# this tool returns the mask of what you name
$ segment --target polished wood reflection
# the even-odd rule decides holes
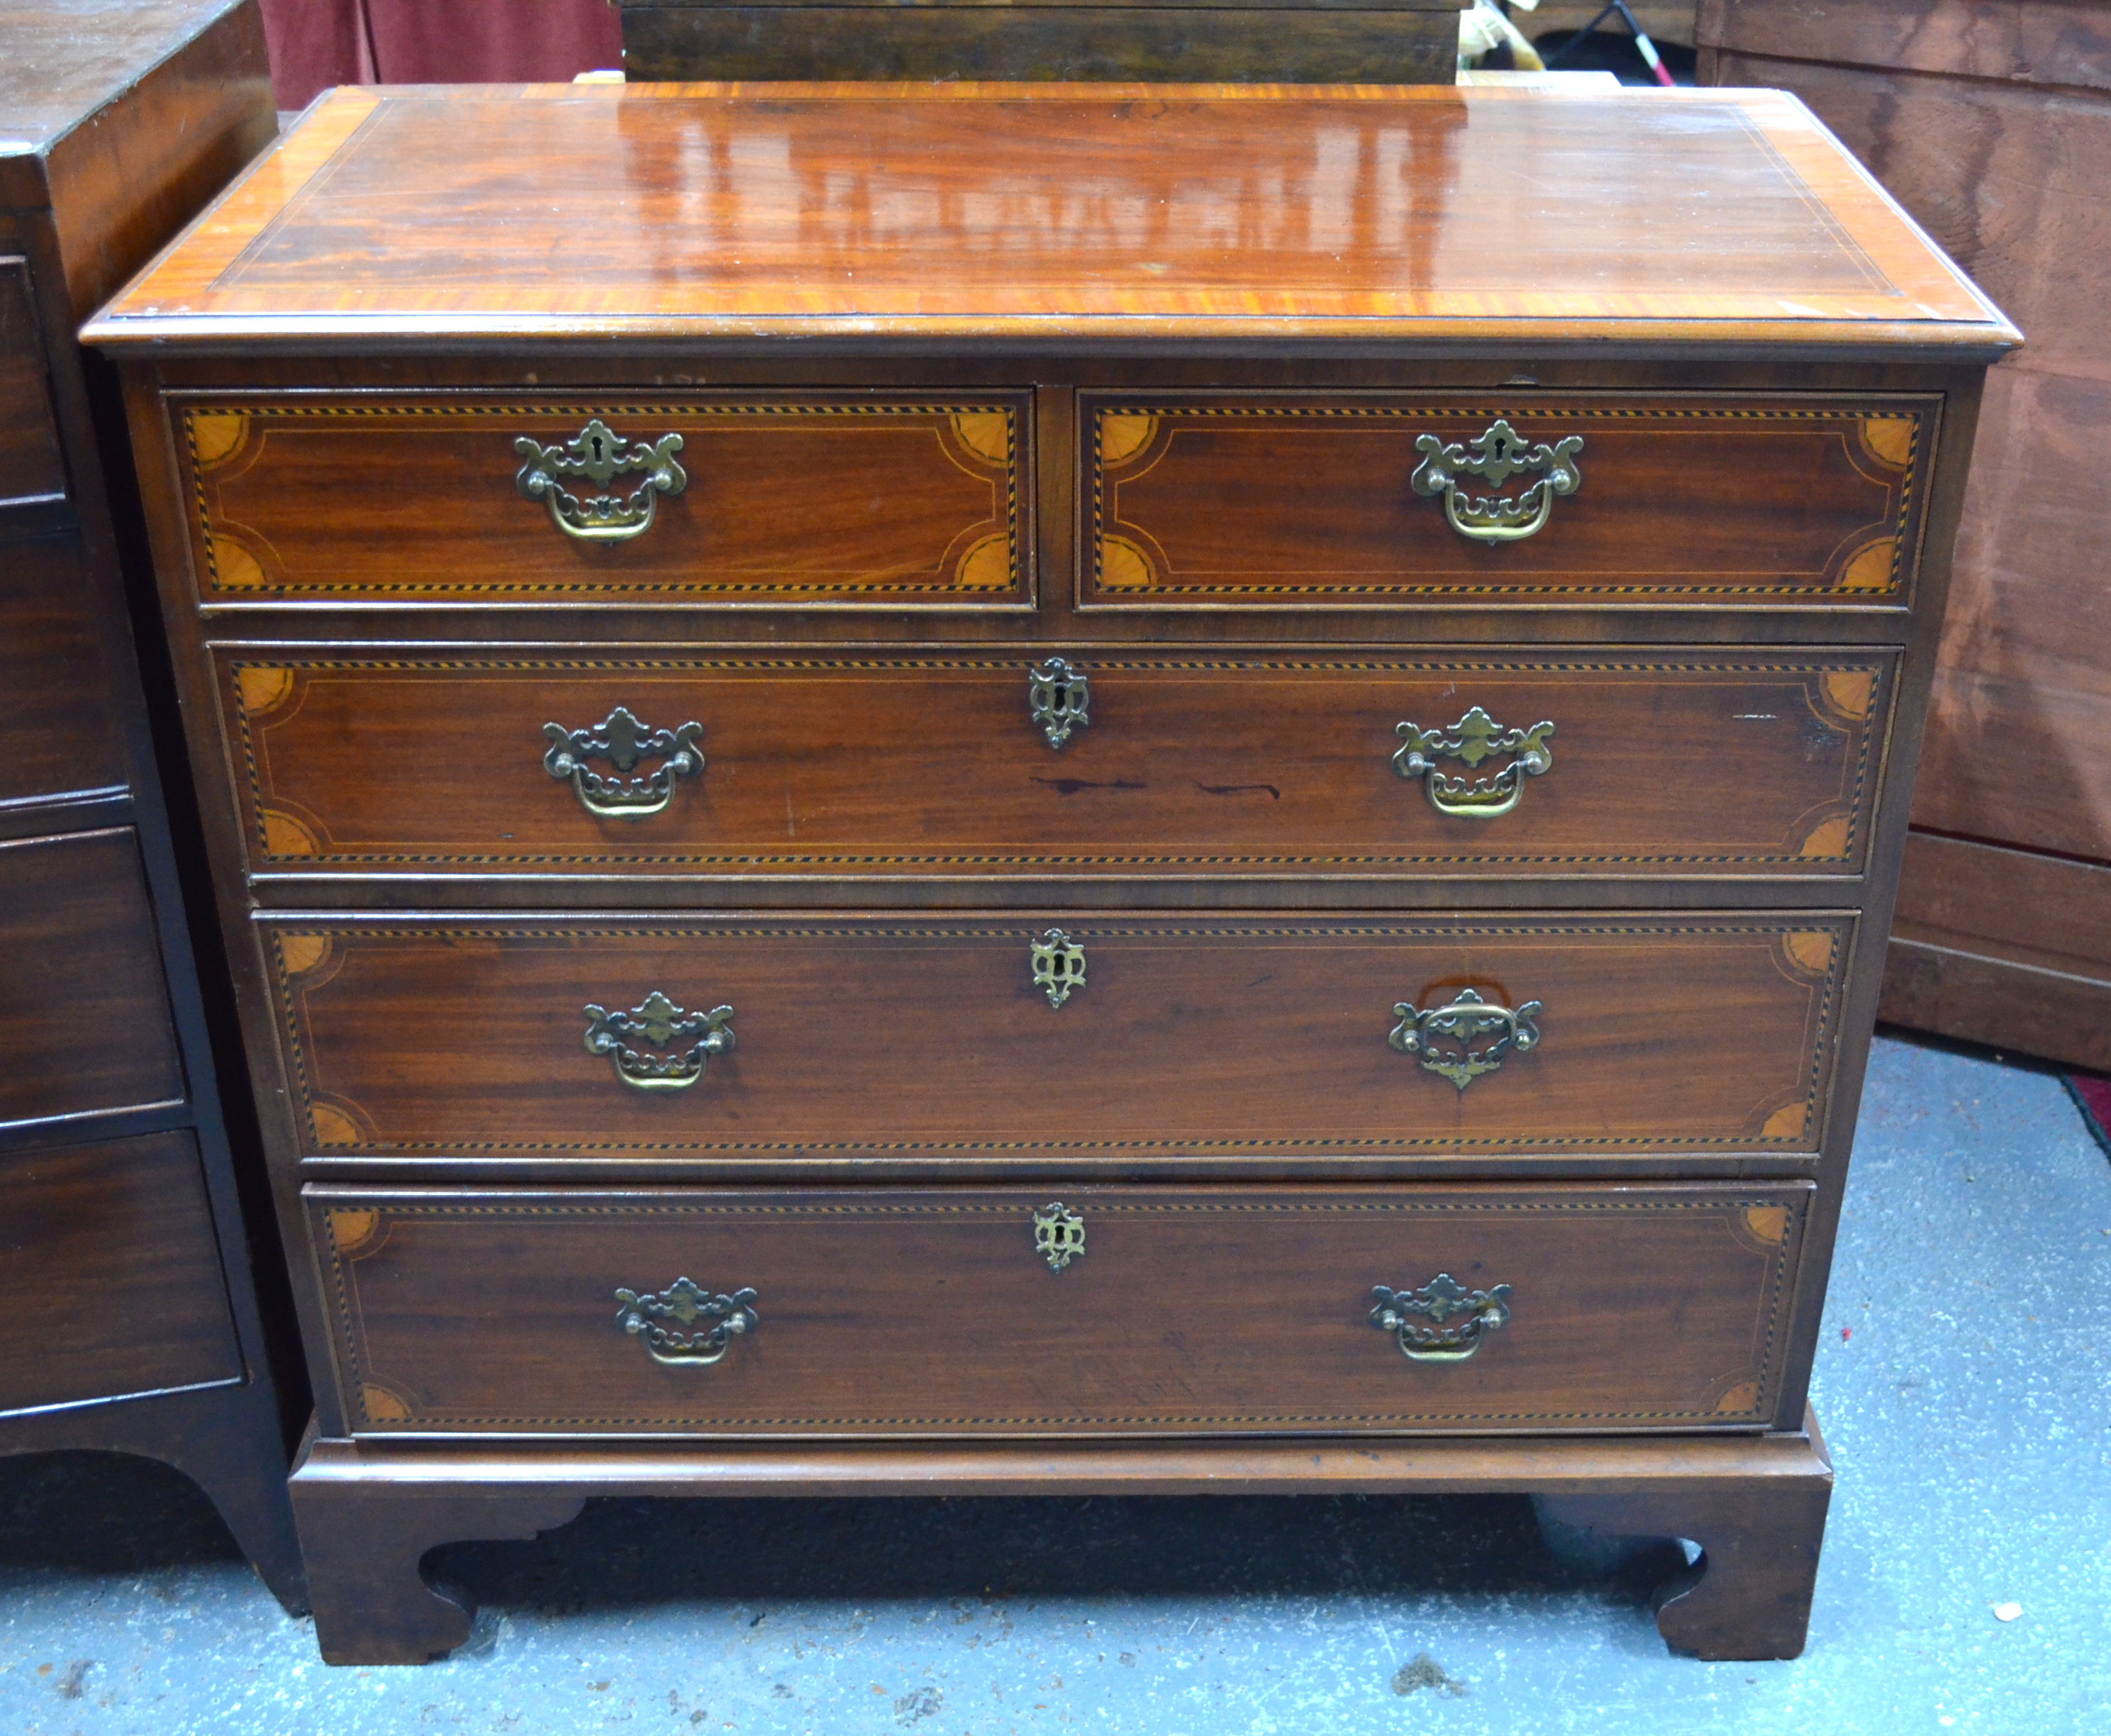
[[[1398,320],[1453,331],[1648,335],[1628,321],[1727,320],[1782,334],[1999,348],[2015,335],[1793,102],[1765,92],[1540,92],[1416,87],[670,85],[340,91],[322,102],[184,248],[137,284],[90,331],[98,342],[193,331],[724,334],[1146,330],[1156,337],[1235,329],[1289,338]]]

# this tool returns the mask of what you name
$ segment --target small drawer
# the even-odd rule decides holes
[[[1752,398],[1536,392],[1480,399],[1381,393],[1326,397],[1080,396],[1082,601],[1087,607],[1225,609],[1584,604],[1594,607],[1902,605],[1909,602],[1940,401],[1933,397]]]
[[[0,252],[0,513],[23,506],[43,505],[64,500],[67,481],[27,259]]]
[[[0,1154],[0,1413],[241,1380],[244,1371],[232,1325],[216,1235],[194,1135],[180,1130],[83,1146]]]
[[[1811,1191],[1806,1184],[1535,1188],[1070,1189],[1060,1198],[1018,1191],[760,1193],[310,1190],[313,1233],[333,1301],[340,1386],[354,1434],[828,1435],[1300,1433],[1750,1429],[1771,1420],[1779,1381],[1787,1301]]]
[[[1147,917],[1087,912],[1042,917],[269,919],[263,933],[278,992],[299,1138],[307,1152],[521,1160],[581,1155],[741,1166],[1069,1166],[1092,1162],[1133,1173],[1159,1162],[1523,1152],[1813,1152],[1820,1138],[1853,919],[1845,915],[1258,918],[1210,914]]]
[[[126,624],[107,617],[116,600],[97,579],[78,534],[66,533],[0,543],[0,803],[122,792],[130,779],[125,733],[125,710],[112,678],[111,656],[125,642]]]
[[[223,684],[252,866],[260,871],[655,872],[770,876],[1039,874],[1374,877],[1468,870],[1528,875],[1856,875],[1864,868],[1895,680],[1894,653],[1614,652],[1410,659],[1386,653],[1049,657],[1025,649],[1010,653],[847,657],[294,659],[221,652]]]
[[[0,844],[0,1125],[181,1102],[185,1090],[149,893],[135,838],[129,828]]]
[[[1024,607],[1031,598],[1028,393],[929,397],[688,394],[612,401],[473,397],[176,400],[169,409],[193,511],[193,566],[202,600],[215,604],[305,598],[375,602],[731,603],[779,608],[824,604],[978,608]]]

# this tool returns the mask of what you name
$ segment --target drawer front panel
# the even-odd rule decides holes
[[[105,600],[78,536],[66,534],[0,543],[0,802],[125,788],[129,781],[122,711],[111,679],[108,636],[121,640],[121,629],[103,618]]]
[[[58,500],[66,493],[67,482],[27,259],[0,253],[0,512],[11,507]]]
[[[1028,395],[993,393],[958,401],[697,395],[631,402],[469,398],[179,402],[170,410],[193,502],[193,566],[204,601],[216,603],[290,599],[744,603],[781,607],[827,603],[1019,607],[1028,599]]]
[[[0,1124],[179,1102],[185,1092],[148,888],[134,836],[128,828],[0,846]]]
[[[1393,394],[1255,400],[1081,396],[1083,601],[1095,607],[1314,607],[1408,604],[1835,606],[1907,602],[1939,402],[1931,398],[1729,401],[1536,393],[1480,402]]]
[[[84,1146],[0,1154],[0,1412],[241,1379],[244,1371],[234,1332],[196,1139],[188,1132],[172,1132]]]
[[[866,1157],[1030,1161],[1623,1148],[1811,1152],[1820,1134],[1840,981],[1852,936],[1849,916],[1465,919],[1112,917],[1065,914],[1056,939],[1034,919],[703,919],[411,922],[275,919],[266,929],[303,1144],[316,1154],[637,1154],[749,1163]]]
[[[1504,869],[1518,874],[1856,874],[1863,867],[1896,663],[1891,653],[1480,657],[1093,657],[1069,660],[1086,683],[1083,722],[1032,715],[1033,651],[1007,654],[856,659],[254,661],[225,652],[222,678],[253,866],[261,870],[654,870],[794,875],[1178,872],[1283,876]],[[1445,739],[1417,760],[1406,736],[1425,730]],[[659,734],[657,751],[634,752],[639,729]]]
[[[1020,1192],[621,1194],[313,1192],[314,1231],[335,1302],[339,1371],[355,1432],[861,1434],[1751,1428],[1769,1419],[1782,1354],[1782,1329],[1809,1189],[1797,1184],[1742,1188],[1074,1190],[1061,1202]]]

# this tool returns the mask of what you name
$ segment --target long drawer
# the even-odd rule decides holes
[[[1020,607],[1030,598],[1031,500],[1027,394],[686,393],[613,400],[452,393],[181,399],[169,409],[191,508],[193,570],[202,600],[217,604],[307,598],[400,604],[434,601],[799,605],[853,602],[893,607]]]
[[[370,919],[283,916],[264,925],[302,1145],[314,1154],[641,1154],[746,1162],[863,1157],[1117,1163],[1132,1172],[1162,1158],[1655,1149],[1810,1152],[1823,1133],[1841,982],[1855,925],[1851,915],[1152,917],[1085,912],[1046,920],[971,917]]]
[[[1727,397],[1523,390],[1472,398],[1426,393],[1080,395],[1080,598],[1092,607],[1332,608],[1412,604],[1813,607],[1908,602],[1940,402],[1932,397]]]
[[[1020,1191],[770,1193],[309,1192],[314,1235],[330,1284],[340,1386],[353,1433],[820,1434],[1301,1432],[1750,1428],[1769,1420],[1783,1352],[1782,1325],[1810,1188],[1791,1184],[1736,1188],[1082,1189],[1055,1198]]]
[[[136,835],[129,827],[0,843],[0,1125],[179,1103],[187,1091],[150,896]]]
[[[1894,653],[1625,652],[1405,657],[1385,653],[1045,654],[1010,652],[837,657],[294,658],[223,649],[221,679],[252,866],[259,870],[646,871],[795,875],[1194,873],[1219,877],[1504,871],[1518,875],[1856,875],[1864,866],[1895,682]]]
[[[244,1378],[195,1135],[179,1130],[79,1146],[0,1153],[0,1413],[241,1379]]]

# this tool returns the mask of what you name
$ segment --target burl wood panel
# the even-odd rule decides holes
[[[953,398],[665,395],[613,401],[476,398],[177,402],[170,409],[193,505],[193,569],[207,602],[329,595],[398,600],[538,597],[550,601],[634,600],[1018,606],[1025,598],[1030,547],[1027,396],[1024,393]],[[562,452],[597,419],[633,452],[674,434],[683,486],[655,496],[651,522],[625,539],[588,540],[561,529],[552,508],[516,488],[516,475],[539,461],[515,442]],[[579,501],[632,497],[647,467],[600,482],[571,475],[561,479]]]
[[[63,497],[66,481],[28,264],[23,257],[0,254],[0,511],[16,505]]]
[[[94,1144],[0,1154],[0,1413],[243,1379],[243,1366],[234,1331],[195,1135],[175,1131]]]
[[[0,1124],[174,1102],[185,1093],[157,938],[138,845],[130,829],[113,829],[0,845]]]
[[[1255,80],[1317,84],[1450,84],[1456,73],[1459,34],[1457,11],[1299,7],[1288,19],[1268,8],[1201,10],[1178,1],[1165,6],[938,5],[624,7],[624,66],[629,80],[980,79],[1205,81]]]
[[[1407,659],[1394,655],[1073,655],[1090,686],[1089,718],[1058,752],[1028,713],[1028,675],[1046,653],[1025,648],[1001,654],[567,661],[528,658],[278,660],[220,653],[238,787],[254,867],[739,872],[770,875],[1160,871],[1278,875],[1496,868],[1528,874],[1857,874],[1864,865],[1896,667],[1891,654],[1527,656]],[[1552,720],[1550,769],[1521,783],[1516,807],[1495,820],[1446,815],[1396,769],[1402,723],[1449,729],[1475,706],[1519,729]],[[668,772],[675,741],[636,761],[627,779],[672,783],[665,807],[642,819],[600,816],[548,763],[547,725],[592,731],[623,708],[653,730],[700,725],[701,775]],[[1515,752],[1440,763],[1466,782],[1504,777]],[[602,778],[627,775],[606,758],[586,762]]]
[[[113,683],[106,589],[96,582],[78,534],[65,534],[0,543],[0,802],[125,788],[129,779],[121,709]]]
[[[1770,1414],[1807,1184],[1734,1188],[1072,1190],[1064,1202],[1083,1220],[1084,1248],[1057,1271],[1035,1247],[1036,1193],[378,1194],[332,1190],[309,1200],[334,1299],[340,1378],[356,1433],[1007,1434],[1752,1427]],[[685,1276],[715,1294],[752,1288],[756,1324],[711,1366],[665,1366],[619,1325],[619,1288],[651,1297]],[[1471,1291],[1509,1284],[1510,1317],[1461,1361],[1412,1361],[1371,1318],[1373,1287],[1416,1290],[1445,1273]]]
[[[191,236],[89,326],[90,341],[121,346],[172,339],[572,336],[1056,338],[1474,340],[1833,342],[1981,357],[2013,344],[2014,331],[1895,211],[1797,103],[1769,93],[1210,86],[881,84],[791,88],[664,84],[338,92],[323,100]]]
[[[1823,1132],[1840,987],[1855,925],[1846,915],[1608,918],[1147,918],[1065,913],[1060,929],[1086,951],[1087,982],[1057,1007],[1033,979],[1030,948],[1048,925],[1022,918],[352,922],[275,918],[265,928],[302,1144],[316,1153],[690,1155],[733,1161],[882,1153],[1044,1161],[1065,1154],[1149,1163],[1154,1159],[1653,1147],[1814,1152]],[[613,1012],[642,1007],[656,992],[695,1014],[729,1005],[734,1045],[685,1089],[638,1088],[587,1046],[589,1003]],[[1539,1044],[1460,1088],[1388,1043],[1397,1005],[1449,1006],[1466,989],[1512,1009],[1540,1001]]]
[[[1940,401],[1929,398],[1740,400],[1530,393],[1467,402],[1432,395],[1379,393],[1257,399],[1080,395],[1083,602],[1088,606],[1345,607],[1459,601],[1522,604],[1584,600],[1606,606],[1749,601],[1777,604],[1902,603],[1909,599]],[[1462,452],[1500,420],[1532,448],[1580,438],[1575,492],[1555,498],[1543,529],[1514,542],[1478,542],[1450,526],[1444,499],[1419,495],[1410,481],[1436,442]],[[1485,480],[1461,474],[1462,494],[1523,501],[1542,469]]]

